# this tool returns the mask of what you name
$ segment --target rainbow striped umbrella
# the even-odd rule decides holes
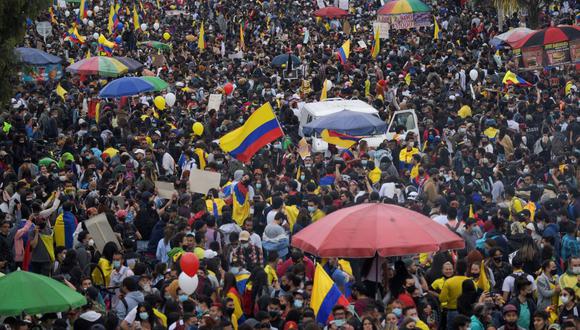
[[[128,67],[123,64],[119,61],[111,57],[101,56],[95,56],[74,63],[67,68],[66,71],[76,74],[87,75],[98,75],[104,77],[116,77],[128,72]]]
[[[430,12],[431,8],[422,2],[418,0],[393,0],[388,2],[382,7],[378,10],[377,14],[382,15],[389,15],[408,14],[426,12]]]

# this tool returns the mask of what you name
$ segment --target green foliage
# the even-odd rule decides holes
[[[12,94],[15,80],[16,80],[16,71],[15,58],[13,50],[23,39],[26,29],[26,18],[34,19],[40,11],[47,9],[51,3],[51,0],[0,0],[0,106],[8,101]]]

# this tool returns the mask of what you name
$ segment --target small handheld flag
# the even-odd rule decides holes
[[[524,86],[528,87],[533,85],[519,76],[509,70],[508,70],[505,75],[502,81],[503,84],[508,85]]]
[[[349,40],[343,43],[343,44],[337,52],[337,55],[341,63],[341,64],[345,64],[347,61],[349,57],[350,53],[350,47],[351,41]]]

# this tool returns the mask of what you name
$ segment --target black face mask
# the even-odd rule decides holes
[[[502,261],[502,257],[498,256],[494,256],[493,258],[496,263],[500,263]]]
[[[288,292],[290,290],[290,286],[288,285],[281,285],[281,289],[286,292]]]
[[[227,316],[231,316],[234,312],[234,308],[227,308],[226,307],[225,312]]]
[[[269,314],[272,319],[277,319],[279,316],[279,311],[269,311]]]
[[[481,273],[475,273],[471,275],[473,276],[471,277],[475,278],[479,278],[480,274]]]
[[[286,304],[282,304],[280,305],[281,309],[281,310],[285,310],[286,308]]]
[[[410,294],[412,294],[416,289],[416,287],[414,286],[409,286],[411,287],[406,287],[406,291]]]

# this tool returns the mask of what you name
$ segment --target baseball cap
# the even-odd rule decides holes
[[[510,312],[516,312],[517,314],[517,308],[512,304],[508,304],[503,307],[503,314],[506,314]]]
[[[245,231],[242,231],[239,235],[239,241],[249,241],[250,237],[250,233],[249,232],[244,230]]]

